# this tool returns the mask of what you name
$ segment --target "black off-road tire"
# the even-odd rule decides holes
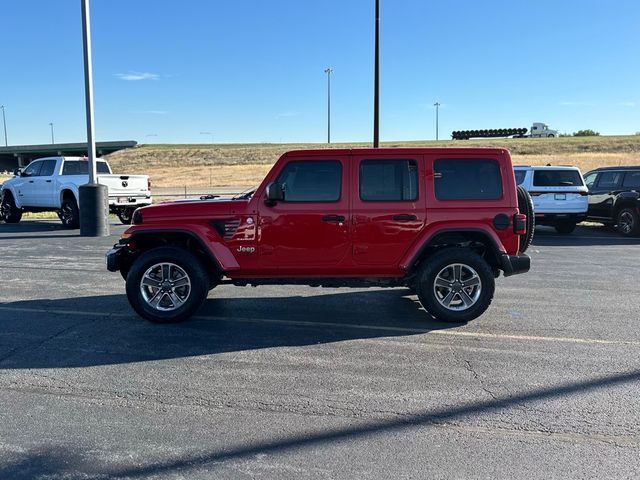
[[[79,209],[75,198],[68,197],[63,200],[61,205],[61,209],[58,215],[64,227],[70,229],[75,229],[79,228],[80,224],[80,218]]]
[[[620,210],[616,216],[616,231],[625,236],[635,236],[640,234],[640,216],[636,210],[627,207]]]
[[[155,323],[174,323],[184,321],[193,315],[201,306],[207,297],[210,282],[208,273],[197,257],[187,250],[177,247],[160,247],[148,251],[139,256],[132,264],[126,277],[126,291],[129,302],[135,311],[142,317]],[[190,292],[184,295],[184,304],[174,309],[166,311],[155,308],[145,299],[141,283],[145,274],[150,268],[163,263],[178,266],[188,277],[190,284]]]
[[[519,250],[522,254],[528,249],[532,242],[535,230],[535,219],[533,201],[528,191],[523,187],[519,185],[517,188],[518,208],[520,213],[525,214],[527,218],[526,223],[526,230],[525,234],[520,236],[520,246]]]
[[[0,219],[6,223],[19,223],[21,219],[22,215],[22,210],[16,207],[15,202],[11,193],[7,191],[4,193],[0,207]]]
[[[418,297],[424,308],[438,320],[448,322],[465,323],[475,319],[485,312],[490,305],[495,291],[495,281],[493,272],[489,264],[481,256],[469,249],[456,247],[452,247],[437,251],[425,260],[419,276]],[[474,303],[461,310],[453,310],[444,306],[439,299],[443,296],[445,300],[441,287],[436,294],[435,283],[437,279],[442,280],[442,273],[448,266],[450,270],[453,265],[463,265],[475,272],[480,282],[480,289]],[[468,277],[468,281],[472,278]]]
[[[132,221],[133,213],[135,212],[135,208],[122,208],[117,211],[117,215],[122,224],[129,225],[130,225]]]
[[[572,221],[565,221],[567,222],[562,222],[555,225],[554,227],[559,234],[565,235],[570,234],[575,230],[576,226],[576,222]]]

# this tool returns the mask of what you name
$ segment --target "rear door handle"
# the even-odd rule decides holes
[[[329,222],[343,222],[345,219],[345,217],[341,215],[327,215],[323,217],[322,216],[322,221]]]
[[[34,180],[29,180],[29,183],[34,183]]]
[[[46,180],[46,183],[50,183],[53,181],[49,179],[50,180]]]
[[[418,220],[416,215],[408,214],[397,214],[399,215],[395,215],[392,217],[394,221],[414,221]]]

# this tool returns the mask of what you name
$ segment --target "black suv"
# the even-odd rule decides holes
[[[584,175],[585,183],[589,190],[589,202],[587,216],[587,220],[595,221],[615,226],[618,232],[626,236],[636,235],[640,234],[640,166],[628,166],[624,167],[604,167],[593,170]]]

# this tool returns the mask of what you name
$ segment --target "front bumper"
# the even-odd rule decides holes
[[[123,262],[128,253],[127,247],[125,245],[115,244],[113,248],[106,253],[106,266],[108,271],[115,272],[121,270],[124,262]]]
[[[500,260],[503,272],[505,277],[528,272],[530,269],[530,258],[527,254],[509,255],[505,253],[500,256]]]

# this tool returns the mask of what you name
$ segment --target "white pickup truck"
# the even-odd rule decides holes
[[[64,226],[68,228],[79,228],[79,186],[88,183],[88,162],[86,157],[49,157],[32,161],[26,168],[16,170],[15,177],[3,182],[1,189],[0,219],[8,223],[18,223],[24,212],[56,211]],[[125,175],[113,174],[107,162],[103,160],[97,160],[97,182],[108,187],[109,211],[118,215],[122,223],[129,224],[135,208],[152,204],[149,177],[145,175]]]

